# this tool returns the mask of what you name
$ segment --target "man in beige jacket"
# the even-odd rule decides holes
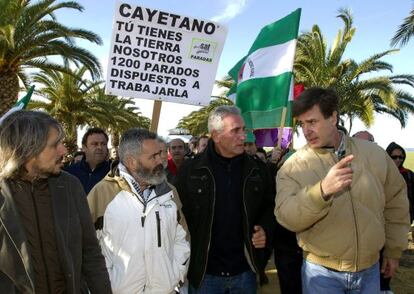
[[[405,184],[396,167],[384,151],[375,144],[367,141],[349,137],[337,129],[338,119],[338,97],[333,91],[320,88],[310,88],[302,93],[293,103],[293,115],[297,120],[308,143],[288,159],[282,167],[277,176],[277,192],[275,214],[280,224],[297,233],[298,241],[304,252],[304,263],[302,269],[302,293],[379,293],[379,270],[387,276],[393,276],[398,266],[401,253],[407,246],[407,233],[409,229],[408,203]],[[384,262],[378,266],[379,252],[384,247]]]

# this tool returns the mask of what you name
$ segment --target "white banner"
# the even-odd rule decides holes
[[[227,28],[215,22],[193,18],[131,4],[124,1],[118,1],[116,5],[113,24],[113,29],[106,82],[106,94],[156,100],[195,105],[205,105],[209,104],[219,60],[227,33]]]

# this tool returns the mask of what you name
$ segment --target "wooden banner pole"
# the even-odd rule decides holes
[[[158,100],[154,100],[154,101],[151,124],[150,129],[151,132],[157,133],[159,121],[161,109],[162,103],[162,101]]]
[[[280,148],[281,148],[282,138],[283,134],[283,130],[285,123],[286,116],[287,112],[287,107],[284,107],[282,111],[282,115],[281,122],[278,133],[278,138],[277,147]]]

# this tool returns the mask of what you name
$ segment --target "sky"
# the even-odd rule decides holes
[[[409,13],[414,4],[413,0],[311,0],[291,0],[287,1],[267,0],[211,0],[207,1],[181,0],[129,0],[125,2],[191,17],[214,20],[228,27],[228,32],[218,68],[216,79],[222,79],[236,62],[246,54],[261,28],[283,17],[298,8],[302,8],[300,32],[310,31],[314,24],[318,24],[330,47],[339,29],[342,29],[342,21],[336,17],[340,8],[348,8],[352,13],[356,32],[345,53],[345,58],[351,58],[359,62],[377,53],[390,49],[390,41],[398,27]],[[109,48],[112,31],[112,21],[115,5],[115,0],[78,0],[80,4],[86,9],[81,13],[71,10],[63,10],[57,14],[58,20],[69,26],[87,29],[99,34],[104,42],[104,46],[96,46],[89,43],[78,43],[98,56],[105,71],[109,53]],[[369,130],[374,136],[378,144],[385,148],[390,142],[394,141],[406,148],[414,148],[414,116],[409,118],[406,128],[402,130],[398,121],[386,115],[376,115],[375,123]],[[158,130],[159,135],[166,135],[169,129],[175,128],[180,118],[200,108],[195,106],[163,102]],[[409,73],[414,75],[414,37],[410,43],[394,54],[383,59],[394,66],[393,74]],[[151,118],[153,104],[152,100],[137,99],[136,104],[143,114]],[[351,134],[367,128],[361,123],[354,121]],[[294,139],[295,147],[299,147],[305,143],[303,136]]]

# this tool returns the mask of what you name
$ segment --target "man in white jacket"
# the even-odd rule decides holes
[[[99,183],[95,186],[88,196],[88,201],[98,234],[110,277],[113,293],[174,293],[174,288],[184,281],[187,270],[190,253],[189,244],[186,240],[186,234],[181,224],[182,219],[177,203],[176,195],[166,181],[162,161],[162,150],[155,134],[143,129],[130,129],[123,134],[119,148],[120,163]]]

